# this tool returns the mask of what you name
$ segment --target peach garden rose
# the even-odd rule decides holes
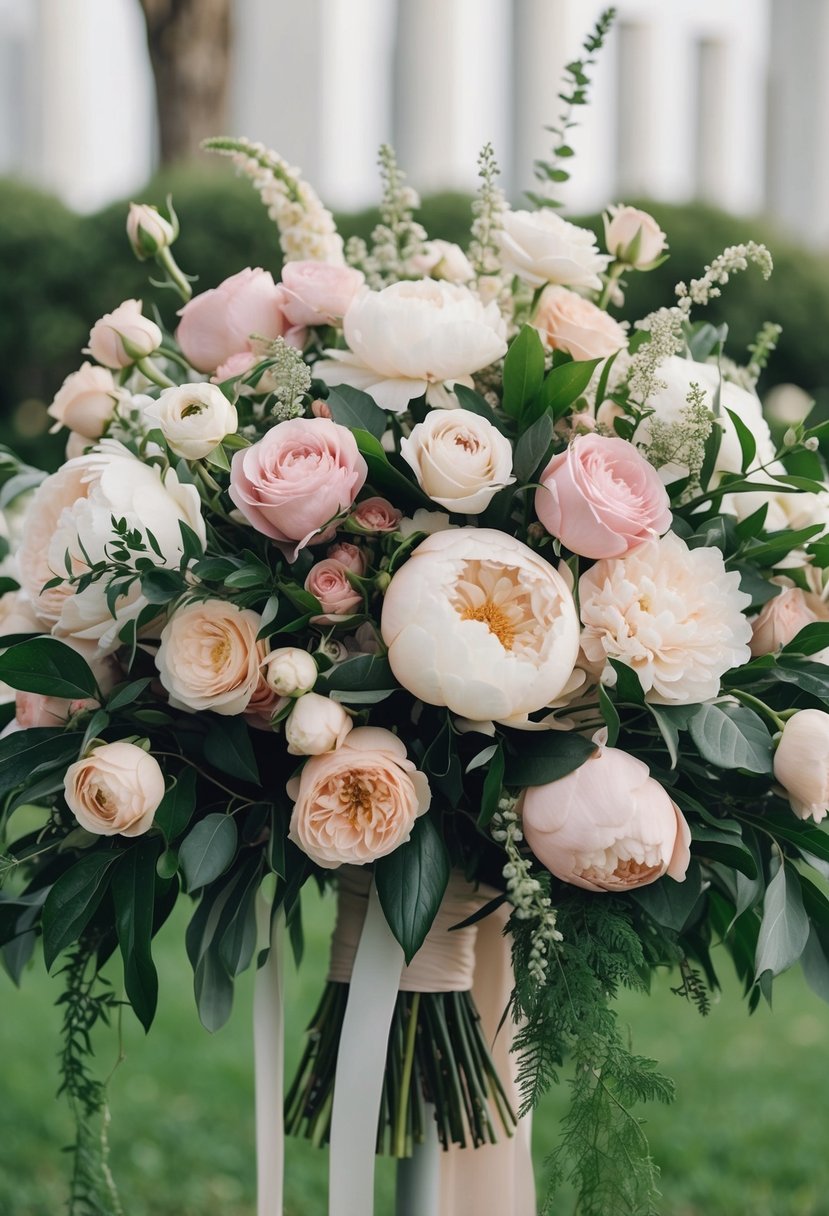
[[[67,804],[81,827],[94,834],[108,836],[119,834],[130,837],[141,835],[149,830],[165,792],[164,776],[157,760],[142,748],[130,742],[118,741],[99,745],[85,757],[68,767],[64,780],[64,793]]]
[[[79,370],[68,375],[48,409],[48,413],[56,422],[55,430],[62,426],[83,436],[87,441],[99,438],[113,415],[119,392],[110,369],[84,362]]]
[[[264,657],[264,647],[257,644],[257,635],[261,626],[261,618],[258,613],[221,600],[205,600],[187,604],[175,612],[161,633],[161,644],[155,659],[161,681],[173,706],[194,712],[207,710],[224,715],[240,714],[246,710],[259,685],[261,661]]]
[[[602,309],[575,292],[560,286],[548,286],[543,292],[532,321],[549,348],[569,353],[574,360],[590,360],[609,357],[627,345],[627,335],[623,326]]]

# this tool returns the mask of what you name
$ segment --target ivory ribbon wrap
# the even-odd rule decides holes
[[[283,1111],[284,1069],[284,996],[282,958],[284,918],[281,910],[272,916],[270,903],[259,890],[256,907],[259,948],[269,946],[268,958],[255,976],[253,1011],[257,1172],[257,1216],[283,1216],[284,1142]]]

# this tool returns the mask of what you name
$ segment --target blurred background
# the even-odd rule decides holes
[[[424,202],[423,218],[430,235],[466,241],[478,149],[492,139],[513,201],[532,185],[532,160],[549,149],[544,125],[557,119],[560,75],[602,6],[592,0],[0,0],[0,437],[48,468],[61,460],[61,440],[47,437],[46,407],[65,375],[78,367],[91,323],[126,297],[140,296],[172,322],[174,303],[152,288],[123,236],[127,201],[174,201],[183,226],[176,257],[204,290],[246,265],[280,268],[276,233],[251,188],[198,150],[204,135],[230,132],[261,140],[300,166],[337,213],[343,232],[368,234],[374,222],[377,145],[389,139]],[[579,115],[573,178],[566,186],[567,213],[595,226],[609,201],[638,202],[656,215],[670,238],[671,260],[656,272],[632,278],[623,314],[632,319],[671,299],[674,282],[695,276],[724,246],[753,238],[770,244],[777,268],[768,285],[751,273],[737,278],[708,312],[715,323],[728,316],[730,353],[739,359],[765,319],[783,324],[782,341],[760,387],[779,426],[797,419],[812,398],[829,411],[829,0],[620,0],[618,21],[596,71],[592,105]],[[652,1147],[663,1170],[664,1216],[828,1216],[829,1017],[798,974],[779,981],[773,1014],[765,1005],[750,1020],[723,965],[726,997],[704,1021],[671,991],[672,977],[661,977],[651,998],[627,998],[619,1008],[639,1052],[656,1057],[678,1083],[678,1102],[668,1111],[647,1112]],[[198,1027],[183,941],[186,907],[163,930],[157,949],[162,981],[158,1023],[148,1041],[128,1016],[122,1029],[127,1059],[112,1083],[112,1162],[129,1216],[250,1216],[254,1210],[249,975],[241,978],[237,1013],[213,1041]],[[59,1149],[71,1136],[67,1111],[54,1098],[59,986],[38,971],[25,975],[21,994],[4,991],[0,1035],[4,1096],[0,1106],[0,1216],[42,1216],[62,1210],[67,1182]],[[304,972],[289,975],[289,1058],[295,1056],[322,980],[331,908],[310,901]],[[325,1190],[325,1155],[299,1144],[288,1152],[289,1216],[322,1216]],[[542,1162],[567,1095],[564,1085],[548,1100],[536,1123],[537,1158]],[[118,1049],[113,1038],[100,1041],[100,1072],[108,1072]],[[391,1170],[382,1169],[379,1216],[390,1211]]]

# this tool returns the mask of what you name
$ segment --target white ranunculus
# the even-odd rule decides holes
[[[237,411],[217,385],[209,383],[193,383],[163,390],[158,399],[150,403],[144,410],[144,417],[151,426],[158,426],[173,453],[189,460],[202,459],[217,447],[227,435],[236,433],[238,422]]]
[[[285,723],[285,736],[288,754],[304,756],[321,755],[340,747],[353,725],[352,719],[340,703],[325,696],[310,692],[297,699],[291,712]]]
[[[87,558],[94,563],[104,560],[114,539],[112,519],[123,519],[143,536],[147,551],[141,554],[156,564],[177,568],[183,552],[180,522],[188,524],[204,547],[206,538],[198,491],[194,485],[182,484],[172,468],[164,474],[154,465],[145,464],[116,441],[105,441],[95,450],[68,463],[39,488],[29,513],[24,541],[28,577],[24,584],[39,615],[53,622],[53,632],[59,636],[96,642],[100,655],[118,647],[118,633],[126,621],[137,617],[146,604],[138,581],[116,602],[114,618],[106,601],[106,580],[97,580],[78,593],[65,585],[41,596],[36,581],[45,570],[47,579],[65,573],[67,553],[74,572],[79,574],[88,568]],[[159,556],[146,538],[151,532],[163,556]]]
[[[434,411],[414,427],[409,437],[401,440],[400,453],[416,474],[420,486],[431,499],[451,511],[475,514],[484,511],[497,491],[516,480],[512,475],[512,444],[488,420],[467,410]]]
[[[793,812],[801,819],[812,819],[816,822],[822,821],[829,811],[829,714],[815,709],[805,709],[794,714],[786,723],[774,757],[774,776],[785,789]]]
[[[314,375],[329,385],[347,384],[368,392],[381,407],[396,413],[405,411],[410,401],[425,394],[429,402],[446,400],[445,388],[457,383],[472,386],[472,373],[490,365],[506,353],[505,326],[496,304],[484,305],[468,287],[426,279],[398,282],[378,292],[365,289],[357,293],[344,316],[343,331],[349,350],[327,350],[329,358],[315,364]]]
[[[496,233],[502,268],[507,274],[516,275],[530,285],[537,288],[549,283],[575,288],[599,289],[601,285],[600,275],[606,268],[610,257],[600,254],[593,231],[571,224],[549,208],[533,211],[506,211],[502,218],[502,226]]]
[[[274,692],[283,697],[300,696],[312,690],[318,675],[318,668],[312,655],[299,647],[284,647],[270,651],[261,667],[267,683]]]
[[[552,566],[515,538],[492,529],[460,528],[433,534],[420,544],[393,577],[387,590],[381,617],[381,630],[395,677],[409,692],[429,704],[444,705],[464,718],[499,720],[535,711],[550,704],[567,684],[578,656],[578,621],[572,594]]]
[[[608,661],[614,658],[634,669],[648,700],[665,704],[694,704],[715,698],[720,692],[720,678],[727,671],[749,661],[752,629],[743,613],[751,598],[739,589],[740,575],[726,570],[721,551],[713,546],[690,549],[680,537],[670,531],[663,538],[645,543],[623,557],[600,560],[580,578],[579,589],[583,651],[594,674],[605,679],[613,674]]]

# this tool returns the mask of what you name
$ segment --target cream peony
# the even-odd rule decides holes
[[[484,511],[498,490],[514,482],[512,471],[512,444],[487,419],[465,410],[431,412],[423,422],[416,425],[409,436],[401,441],[400,454],[413,470],[422,489],[433,500],[451,511],[474,514]]]
[[[110,314],[106,314],[97,321],[90,332],[88,352],[99,363],[111,369],[127,368],[136,361],[149,356],[162,344],[162,333],[159,327],[142,313],[142,301],[131,299],[123,302]]]
[[[589,360],[608,357],[627,345],[627,335],[623,326],[595,304],[565,287],[549,286],[544,290],[531,322],[540,332],[548,347],[569,353],[574,360]]]
[[[291,712],[285,723],[285,736],[288,754],[303,756],[320,755],[340,747],[353,727],[353,721],[341,704],[328,697],[309,692],[297,699]]]
[[[570,223],[548,208],[535,211],[506,211],[502,218],[502,226],[495,235],[499,248],[501,264],[505,273],[517,276],[534,288],[550,283],[569,287],[599,289],[601,285],[600,275],[606,268],[609,258],[599,253],[594,232]]]
[[[279,697],[290,697],[299,696],[310,691],[316,682],[318,671],[314,658],[308,652],[297,647],[283,647],[272,651],[267,655],[262,665],[262,671],[269,686]]]
[[[113,416],[119,392],[110,369],[84,362],[79,370],[67,376],[48,409],[49,415],[55,419],[55,431],[62,426],[83,436],[86,441],[98,439]]]
[[[246,710],[259,684],[263,647],[257,644],[257,636],[262,624],[260,614],[221,600],[207,600],[189,603],[175,611],[161,633],[161,643],[155,659],[162,683],[174,707],[196,712],[208,710],[223,715],[236,715]]]
[[[489,529],[459,528],[435,533],[422,542],[393,577],[387,590],[381,616],[381,630],[394,676],[407,690],[429,704],[444,705],[464,718],[498,720],[535,711],[551,703],[566,685],[575,665],[578,652],[578,622],[572,595],[558,572],[529,548],[505,533]]]
[[[64,793],[67,804],[81,827],[94,834],[108,836],[119,834],[130,837],[141,835],[151,828],[156,811],[165,794],[164,775],[156,759],[137,745],[123,741],[101,744],[84,758],[69,766],[64,776]]]
[[[624,557],[599,561],[581,577],[579,585],[582,632],[581,647],[594,673],[606,679],[613,674],[606,660],[614,658],[634,669],[648,699],[658,704],[694,704],[718,696],[723,673],[748,661],[751,628],[743,613],[751,598],[739,589],[740,577],[737,572],[726,572],[721,551],[713,546],[691,549],[672,532],[638,547]]]
[[[150,425],[160,429],[171,450],[177,455],[189,460],[203,459],[220,444],[227,435],[236,433],[238,422],[237,411],[217,385],[208,383],[189,384],[163,390],[158,398],[145,408],[144,416]]]
[[[774,774],[777,781],[784,787],[793,811],[800,819],[812,819],[816,822],[822,821],[829,811],[829,714],[815,709],[804,709],[794,714],[786,723],[774,757]]]
[[[472,386],[472,374],[506,354],[505,325],[496,304],[485,306],[468,287],[426,279],[399,282],[378,292],[362,289],[354,298],[343,320],[344,334],[349,350],[327,350],[328,359],[315,364],[314,375],[329,385],[347,384],[368,392],[382,408],[401,414],[411,400],[426,394],[430,404],[446,404],[446,389],[457,383]]]
[[[561,880],[593,892],[621,892],[654,882],[665,874],[677,881],[684,881],[690,858],[690,830],[680,810],[663,787],[651,777],[647,765],[625,751],[603,747],[577,769],[554,783],[526,789],[523,801],[522,824],[526,840],[539,861]]]
[[[290,823],[289,838],[318,865],[333,869],[343,864],[367,864],[390,853],[409,839],[415,820],[428,809],[431,796],[427,779],[407,757],[405,745],[391,732],[381,728],[363,727],[352,730],[337,750],[309,759],[298,777],[288,784],[288,793],[295,803]]]

